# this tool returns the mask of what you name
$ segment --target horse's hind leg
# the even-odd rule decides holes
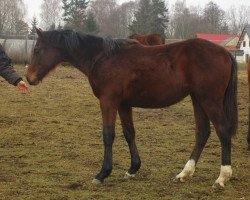
[[[211,120],[215,128],[217,134],[219,138],[221,145],[221,165],[220,174],[218,178],[215,182],[213,186],[215,188],[219,188],[224,187],[225,182],[229,180],[231,180],[230,179],[232,175],[231,160],[231,140],[233,133],[233,126],[232,124],[228,122],[228,118],[225,113],[222,107],[223,106],[218,103],[213,105],[209,104],[206,106],[206,110],[210,120]]]
[[[121,106],[118,109],[119,114],[122,125],[124,135],[129,147],[131,158],[131,164],[130,168],[127,173],[126,171],[125,178],[127,178],[134,177],[137,171],[139,170],[141,163],[139,155],[135,141],[135,132],[132,117],[132,109],[131,107]]]
[[[209,120],[205,112],[198,101],[193,97],[192,96],[193,108],[194,106],[194,111],[196,126],[196,142],[193,150],[190,157],[183,170],[177,175],[175,180],[179,180],[183,182],[187,179],[192,176],[195,170],[195,166],[198,160],[207,141],[210,135],[210,125]]]
[[[228,123],[227,122],[225,115],[222,119],[212,120],[216,130],[216,132],[220,140],[221,146],[221,167],[220,174],[218,178],[213,186],[214,187],[224,187],[224,183],[230,179],[232,175],[231,162],[231,137],[232,139],[231,129],[232,129],[230,124]]]

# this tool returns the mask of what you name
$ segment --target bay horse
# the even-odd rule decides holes
[[[104,38],[80,33],[70,30],[64,30],[44,31],[37,29],[38,38],[34,50],[27,72],[27,80],[32,85],[36,85],[54,68],[61,62],[69,62],[87,76],[95,96],[99,99],[103,122],[104,160],[100,171],[93,180],[95,184],[103,182],[112,172],[112,147],[115,136],[115,121],[118,113],[120,117],[124,135],[129,147],[131,159],[131,166],[124,176],[128,178],[134,177],[141,165],[140,158],[135,140],[135,131],[132,116],[132,107],[151,108],[163,108],[179,102],[189,94],[192,100],[196,125],[196,143],[188,161],[182,171],[174,179],[182,182],[193,175],[198,160],[210,134],[210,119],[215,128],[221,144],[221,165],[220,174],[213,187],[224,187],[224,183],[229,180],[232,175],[231,162],[231,138],[236,133],[238,116],[237,107],[237,64],[232,56],[224,48],[202,39],[193,39],[168,45],[144,46],[134,40]]]
[[[135,33],[135,34],[130,35],[128,38],[130,39],[134,39],[138,41],[142,44],[145,45],[149,45],[151,46],[156,45],[160,45],[165,44],[165,40],[164,39],[160,34],[156,33],[151,33],[144,35],[140,35]]]
[[[248,146],[248,150],[250,150],[250,59],[249,57],[247,65],[248,75],[248,82],[249,96],[249,109],[248,124],[248,133],[247,138]]]

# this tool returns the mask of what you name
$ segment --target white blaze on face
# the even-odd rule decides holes
[[[224,187],[224,183],[228,181],[228,179],[229,181],[232,175],[232,170],[231,165],[224,165],[226,166],[221,166],[221,169],[220,174],[218,178],[215,182],[215,184],[219,184],[220,186]]]
[[[186,181],[184,180],[192,176],[195,170],[195,161],[192,159],[190,159],[186,164],[184,168],[181,173],[179,173],[176,177],[176,179],[178,179],[182,182]]]

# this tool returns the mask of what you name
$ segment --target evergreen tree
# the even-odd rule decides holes
[[[60,30],[64,29],[63,28],[61,24],[61,22],[59,22],[57,29]]]
[[[87,16],[87,18],[85,22],[84,32],[85,31],[87,33],[94,34],[98,34],[99,30],[99,27],[96,20],[95,19],[94,14],[91,12],[89,12]]]
[[[63,6],[62,7],[64,11],[63,16],[64,21],[67,23],[69,21],[70,11],[70,3],[72,3],[67,0],[62,0]]]
[[[56,26],[54,22],[52,25],[51,23],[51,27],[50,25],[49,29],[51,31],[56,29]]]
[[[129,27],[130,30],[134,33],[144,34],[152,32],[158,33],[162,35],[163,36],[165,36],[166,26],[167,28],[168,16],[168,9],[166,8],[165,1],[163,0],[140,0],[139,3],[139,7],[137,11],[135,13],[135,19]]]
[[[153,8],[150,0],[140,0],[139,3],[139,7],[138,11],[135,12],[135,19],[129,27],[130,30],[134,33],[145,34],[151,32],[152,18],[152,16]]]
[[[152,17],[151,32],[155,32],[160,34],[165,37],[166,27],[167,29],[167,24],[169,20],[168,19],[167,12],[168,14],[168,9],[166,7],[164,0],[152,0],[152,9],[153,7],[152,13]]]
[[[37,18],[34,16],[32,22],[31,21],[31,26],[30,35],[35,35],[36,33],[36,28],[38,24]]]
[[[88,1],[84,0],[62,0],[64,13],[63,16],[63,18],[65,22],[65,26],[66,28],[70,28],[78,31],[82,31],[84,27],[84,22],[86,19],[86,10],[88,3]]]
[[[22,20],[17,20],[15,25],[16,35],[21,35],[23,36],[28,34],[29,32],[29,27],[27,23],[26,23]]]

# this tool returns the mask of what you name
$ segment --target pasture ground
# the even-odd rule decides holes
[[[239,127],[237,136],[233,140],[232,160],[233,176],[231,181],[227,183],[224,190],[213,190],[211,186],[219,175],[220,163],[220,144],[214,130],[203,152],[198,164],[193,178],[184,183],[175,183],[171,180],[181,171],[191,152],[195,141],[193,109],[189,97],[177,104],[168,108],[155,110],[134,109],[134,120],[137,133],[137,143],[142,161],[142,166],[136,178],[132,180],[124,180],[123,176],[129,167],[130,159],[128,148],[122,133],[119,120],[117,120],[116,135],[114,146],[114,166],[112,175],[105,180],[104,184],[96,186],[91,183],[92,179],[101,167],[103,155],[103,147],[101,129],[101,116],[98,101],[93,94],[85,76],[74,68],[68,67],[59,67],[46,78],[43,83],[35,87],[30,87],[31,92],[27,95],[23,95],[15,88],[0,78],[0,88],[1,92],[0,107],[0,199],[16,200],[26,199],[42,200],[50,199],[54,200],[83,199],[147,199],[151,200],[166,199],[176,200],[183,199],[223,199],[228,200],[234,199],[243,200],[250,199],[250,151],[246,150],[246,139],[248,119],[248,101],[247,76],[244,68],[239,71],[238,93],[239,105]],[[24,76],[27,70],[20,66],[16,66],[16,70]]]

